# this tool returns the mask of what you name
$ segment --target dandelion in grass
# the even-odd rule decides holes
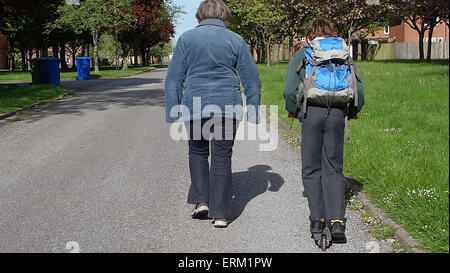
[[[383,198],[384,203],[389,207],[394,207],[395,205],[394,199],[397,197],[397,193],[389,193],[389,195],[388,196]]]
[[[430,200],[436,200],[440,199],[440,196],[436,188],[426,189],[413,189],[407,188],[407,195],[413,197],[426,198]]]
[[[386,128],[384,131],[384,132],[389,133],[398,133],[402,132],[402,128]]]

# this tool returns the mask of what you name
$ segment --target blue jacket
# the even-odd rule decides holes
[[[197,27],[184,33],[178,40],[175,51],[169,66],[165,84],[166,116],[166,121],[170,123],[180,121],[198,120],[203,118],[218,117],[235,118],[242,121],[243,115],[241,110],[243,105],[240,81],[245,90],[246,101],[248,108],[248,121],[254,123],[259,123],[259,111],[261,84],[258,71],[247,43],[237,34],[227,29],[223,21],[216,19],[205,19]]]

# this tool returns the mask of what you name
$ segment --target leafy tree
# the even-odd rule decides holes
[[[56,17],[55,11],[63,0],[43,0],[39,1],[27,0],[14,1],[10,0],[2,0],[0,5],[2,16],[0,24],[0,30],[8,39],[10,43],[10,58],[14,59],[15,48],[18,48],[22,56],[22,69],[27,70],[26,59],[26,53],[34,49],[42,49],[36,51],[37,56],[47,56],[47,52],[48,46],[51,41],[51,37],[44,31],[47,23],[53,21]]]
[[[429,27],[428,34],[427,60],[429,62],[431,61],[432,47],[432,43],[433,33],[436,26],[442,22],[445,22],[446,18],[448,18],[449,10],[449,2],[446,0],[436,0],[429,4],[432,6],[427,7],[427,12],[423,19],[427,22]]]
[[[315,11],[317,17],[322,17],[327,19],[334,23],[338,32],[341,37],[351,37],[356,31],[361,38],[366,37],[371,31],[372,33],[374,27],[386,25],[388,16],[390,11],[389,6],[389,0],[380,0],[379,4],[368,4],[368,0],[353,0],[345,1],[323,0],[312,1],[312,6]]]
[[[167,43],[162,42],[150,48],[149,52],[152,57],[156,57],[161,64],[163,63],[163,59],[164,57],[169,55],[172,51],[172,46],[173,48],[172,42],[169,42]]]
[[[234,16],[236,17],[230,26],[231,29],[237,32],[253,44],[257,43],[261,40],[265,44],[267,57],[266,56],[267,66],[270,66],[270,48],[274,41],[282,41],[284,37],[285,31],[286,14],[280,5],[278,1],[270,0],[230,0],[225,1],[232,11]]]
[[[298,39],[300,35],[305,35],[306,31],[306,27],[309,21],[310,21],[314,18],[315,14],[314,10],[311,5],[310,1],[302,0],[286,0],[284,1],[280,1],[281,8],[285,11],[286,15],[286,21],[284,29],[286,35],[289,39],[289,49],[293,48],[292,47],[294,38]],[[290,54],[292,54],[291,50],[290,49]]]
[[[86,0],[77,5],[70,5],[66,3],[60,6],[57,11],[60,16],[51,27],[58,28],[69,28],[74,29],[75,33],[80,34],[86,30],[90,31],[93,44],[94,54],[94,66],[95,72],[99,72],[99,58],[98,51],[100,34],[106,30],[117,25],[120,20],[115,16],[120,8],[116,5],[123,5],[126,0],[121,1],[119,0],[116,1],[112,0],[107,1],[101,0]]]
[[[108,14],[105,15],[109,17],[109,31],[114,38],[116,66],[116,69],[119,69],[119,60],[121,57],[126,61],[126,55],[128,55],[128,51],[126,45],[123,40],[120,40],[120,32],[124,30],[129,26],[133,25],[133,24],[137,19],[136,15],[131,8],[133,0],[108,0]],[[124,68],[126,70],[126,64]]]
[[[126,27],[121,31],[119,39],[124,46],[125,51],[133,49],[140,52],[144,66],[149,66],[148,55],[149,49],[161,42],[168,42],[174,34],[174,27],[173,22],[180,9],[169,1],[157,0],[134,0],[131,7],[136,17],[134,23]]]

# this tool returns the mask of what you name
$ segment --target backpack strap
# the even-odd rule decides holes
[[[351,77],[350,81],[350,85],[354,92],[354,106],[357,107],[358,107],[359,103],[358,94],[357,82],[360,78],[360,76],[354,64],[352,62],[350,65]]]
[[[347,59],[346,64],[350,67],[351,77],[352,78],[348,79],[350,86],[354,91],[354,106],[357,107],[358,107],[359,103],[357,81],[362,81],[361,77],[352,59],[350,58]]]
[[[306,58],[302,59],[300,63],[296,69],[296,71],[298,74],[305,65],[306,63]]]
[[[315,62],[314,62],[312,71],[310,75],[304,80],[302,85],[302,89],[304,96],[303,110],[303,114],[306,115],[307,110],[307,106],[308,94],[307,95],[308,90],[309,90],[315,86],[315,81],[314,79],[317,66]]]
[[[305,67],[307,63],[311,63],[313,66],[318,64],[313,60],[311,60],[305,57],[306,58],[302,59],[296,70],[297,74],[298,73]]]
[[[351,70],[354,70],[356,78],[357,79],[360,81],[362,81],[362,79],[359,72],[354,63],[352,59],[350,58],[349,58],[346,63],[348,65],[353,69]]]

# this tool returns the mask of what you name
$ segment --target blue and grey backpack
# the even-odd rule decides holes
[[[349,48],[345,41],[341,38],[335,37],[328,37],[326,38],[317,38],[312,41],[305,51],[306,58],[302,61],[297,69],[298,73],[304,66],[306,71],[306,76],[302,83],[300,91],[303,92],[304,97],[303,108],[303,113],[306,114],[308,103],[317,106],[330,108],[335,107],[345,107],[352,103],[358,106],[357,78],[360,78],[358,73],[349,55]]]

